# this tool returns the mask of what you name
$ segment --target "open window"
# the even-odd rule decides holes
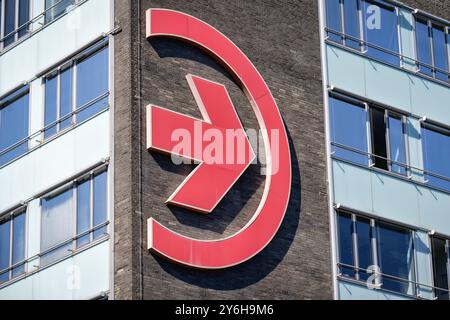
[[[441,237],[434,236],[431,238],[433,261],[433,266],[434,284],[435,288],[434,293],[436,298],[440,300],[449,300],[450,298],[449,294],[450,282],[449,275],[450,259],[450,255],[449,248],[450,244],[449,240]]]
[[[406,133],[405,129],[406,125],[406,116],[388,109],[381,108],[375,104],[366,102],[338,93],[334,92],[330,94],[329,102],[330,114],[330,129],[331,133],[333,157],[361,165],[370,166],[402,175],[408,175]]]

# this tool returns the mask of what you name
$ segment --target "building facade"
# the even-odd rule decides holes
[[[375,0],[259,1],[59,0],[0,0],[0,299],[449,299],[450,267],[450,165],[449,114],[450,95],[450,3],[446,0]],[[204,108],[185,76],[192,75],[224,86],[245,130],[262,130],[261,115],[256,112],[243,78],[236,77],[231,64],[220,62],[214,50],[202,50],[201,45],[158,33],[147,10],[161,8],[183,13],[215,28],[243,52],[264,80],[283,120],[290,156],[290,192],[283,220],[272,240],[256,254],[231,267],[206,270],[177,264],[154,250],[152,219],[183,237],[204,242],[231,238],[255,222],[272,177],[264,172],[264,162],[251,164],[209,214],[197,214],[190,208],[165,202],[195,171],[196,163],[175,164],[172,156],[150,149],[152,118],[147,115],[150,104],[198,119],[205,118]],[[172,30],[195,34],[194,25],[181,23]],[[255,151],[263,148],[250,139]],[[255,238],[238,247],[250,247]],[[200,186],[196,194],[208,194]]]

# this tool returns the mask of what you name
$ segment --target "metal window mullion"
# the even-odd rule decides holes
[[[16,0],[15,3],[15,14],[14,29],[13,33],[14,41],[15,43],[18,39],[18,37],[19,31],[18,33],[19,21],[19,5],[20,1],[18,0]]]
[[[405,172],[407,177],[410,177],[412,172],[411,173],[410,164],[410,156],[409,151],[410,153],[409,145],[409,141],[407,131],[407,117],[403,115],[401,116],[402,128],[404,145],[405,159]]]
[[[359,51],[364,52],[366,52],[366,49],[364,45],[363,46],[365,40],[364,33],[364,28],[365,24],[363,14],[362,7],[363,9],[362,1],[360,0],[357,1],[358,10],[359,30],[359,39],[362,40],[358,43],[359,45]]]
[[[379,269],[381,272],[381,266],[379,265],[378,256],[378,251],[377,234],[376,223],[374,219],[370,219],[371,240],[371,246],[372,262],[374,266],[379,267],[374,271],[378,272]],[[379,278],[378,276],[375,276],[375,286],[379,286],[380,285]]]
[[[12,215],[11,214],[10,221],[10,233],[9,246],[10,250],[9,255],[9,268],[10,268],[8,272],[8,280],[12,279],[12,275],[13,271],[11,268],[13,264],[13,226],[14,220]]]
[[[388,164],[388,170],[392,172],[392,159],[390,141],[390,129],[389,116],[390,118],[389,112],[386,108],[384,111],[385,111],[384,118],[386,130],[385,131],[386,154],[386,156]]]
[[[448,81],[450,81],[450,27],[445,27],[445,37],[447,52],[447,63]]]
[[[94,227],[94,173],[91,173],[90,179],[89,184],[90,182],[90,200],[89,198],[90,204],[90,225],[89,229],[92,230]],[[91,232],[89,235],[90,242],[94,241],[93,240],[93,233],[95,232]]]
[[[72,249],[73,253],[76,250],[77,246],[77,239],[76,239],[75,238],[77,234],[77,228],[78,208],[78,182],[74,183],[72,195],[73,195],[73,202],[74,202],[73,206],[72,219],[73,223],[72,232],[72,239],[75,239],[75,240],[72,240]]]
[[[434,53],[434,49],[433,38],[434,40],[433,26],[431,20],[428,20],[428,23],[429,43],[431,55],[431,60],[432,72],[433,78],[437,78],[437,74],[436,70]]]
[[[60,126],[62,124],[60,123],[61,113],[61,109],[60,111],[61,105],[61,69],[57,71],[56,79],[57,83],[56,84],[56,122],[57,120],[56,127],[56,132],[57,134],[60,130]]]
[[[360,280],[359,271],[360,273],[359,266],[359,261],[358,242],[356,224],[357,219],[355,214],[351,214],[352,228],[352,237],[353,251],[353,255],[355,275],[356,280]]]
[[[74,60],[72,66],[72,111],[71,124],[76,124],[77,122],[77,115],[75,111],[76,111],[77,107],[77,71],[78,65],[77,61]]]
[[[1,5],[0,26],[0,39],[3,39],[4,37],[4,33],[5,15],[5,0],[1,0],[0,7]],[[0,50],[3,50],[4,45],[4,41],[0,41]]]
[[[370,168],[374,165],[373,154],[372,138],[371,127],[370,107],[368,103],[363,103],[365,108],[366,114],[366,134],[368,153],[369,162],[368,164]]]
[[[344,11],[345,9],[344,4],[344,0],[340,0],[340,12],[341,26],[341,30],[343,35],[342,39],[342,43],[345,47],[346,45],[346,38],[345,21],[345,16]]]
[[[417,263],[415,245],[416,233],[415,229],[410,231],[411,236],[410,245],[412,251],[410,255],[413,260],[411,264],[412,268],[410,268],[409,277],[412,278],[407,280],[411,281],[407,284],[411,284],[415,287],[411,288],[413,289],[413,294],[418,297],[420,297],[421,296],[420,291],[421,287],[418,282],[417,279],[417,272],[418,268]]]
[[[447,277],[448,289],[450,289],[450,240],[446,240],[446,245],[445,249],[447,260],[446,265],[447,273]],[[450,298],[450,293],[449,295],[449,300]]]
[[[404,68],[404,58],[403,45],[403,41],[400,24],[401,22],[400,17],[401,19],[401,13],[400,8],[396,6],[395,9],[396,14],[397,18],[397,27],[398,39],[399,51],[400,57],[399,55],[400,61],[400,68]]]

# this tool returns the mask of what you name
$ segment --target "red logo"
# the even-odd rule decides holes
[[[255,67],[239,48],[220,32],[204,22],[186,14],[166,9],[149,9],[147,13],[147,38],[159,36],[176,38],[195,45],[204,50],[225,66],[238,82],[250,101],[263,134],[267,163],[265,189],[259,206],[248,224],[235,234],[227,238],[207,241],[189,238],[174,232],[162,225],[152,218],[148,219],[148,249],[176,262],[189,266],[208,269],[217,269],[229,267],[245,262],[257,254],[266,247],[276,234],[283,220],[289,199],[291,183],[291,165],[289,145],[285,128],[277,106],[265,82]],[[212,212],[217,205],[255,158],[255,153],[250,144],[225,87],[220,84],[188,74],[187,79],[203,117],[202,121],[194,118],[152,105],[147,107],[147,146],[149,150],[156,150],[201,163],[195,169],[168,199],[168,203],[207,214]],[[230,131],[241,142],[237,145],[222,145],[214,150],[232,161],[210,161],[204,156],[208,151],[208,145],[197,132],[215,132],[225,137]],[[173,134],[181,130],[193,138],[193,146],[179,148],[177,138]],[[279,132],[276,141],[269,132]],[[235,158],[236,153],[240,155],[239,159]]]

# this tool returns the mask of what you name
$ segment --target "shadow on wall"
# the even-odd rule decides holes
[[[285,217],[281,226],[276,235],[266,248],[253,258],[247,262],[231,268],[220,270],[203,270],[193,269],[173,263],[155,254],[152,254],[161,267],[168,273],[180,280],[190,284],[204,288],[218,290],[235,290],[244,288],[260,281],[273,271],[284,258],[288,251],[295,237],[299,224],[301,203],[300,175],[296,151],[292,142],[290,134],[288,133],[292,160],[291,158],[293,172],[291,188],[291,195]]]
[[[164,271],[182,281],[202,288],[227,291],[245,288],[263,279],[269,274],[281,263],[288,251],[294,239],[299,226],[301,203],[300,174],[297,154],[291,136],[288,130],[288,137],[291,155],[292,176],[291,195],[285,217],[276,235],[266,248],[249,261],[234,267],[221,270],[200,270],[178,265],[167,260],[153,253],[154,258]],[[256,181],[254,177],[261,177],[258,166],[251,166],[232,189],[216,210],[224,211],[226,207],[229,211],[225,218],[221,215],[221,221],[214,227],[208,226],[208,230],[221,233],[238,213],[244,203],[248,201],[264,180]],[[179,41],[168,39],[152,39],[150,42],[160,57],[177,57],[196,61],[211,67],[232,79],[230,75],[218,64],[198,49],[192,46],[187,46]],[[151,153],[162,169],[187,175],[192,170],[192,166],[178,166],[174,168],[168,164],[167,157],[163,158],[159,155]],[[190,219],[176,210],[171,208],[176,218],[182,223],[188,225],[194,225]],[[245,185],[248,189],[248,184],[255,186],[244,193],[246,194],[240,195],[240,186]],[[231,199],[237,195],[241,197],[238,204],[234,203]],[[196,220],[195,227],[201,226]]]

